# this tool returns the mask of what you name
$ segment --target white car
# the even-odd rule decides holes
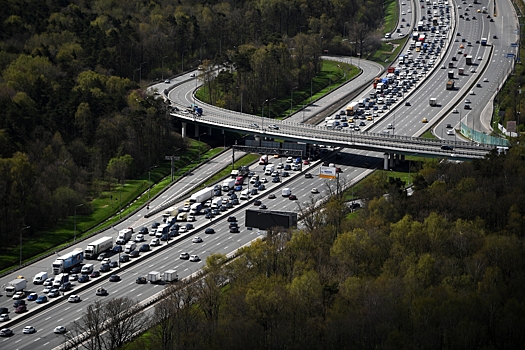
[[[189,222],[193,222],[197,220],[196,219],[194,215],[188,215],[187,217],[187,221]]]
[[[483,81],[484,82],[488,82],[489,81],[488,78],[484,78]]]
[[[470,95],[475,95],[475,94],[474,90],[471,90],[470,93]]]
[[[102,264],[109,264],[111,263],[111,259],[109,258],[104,258],[101,263]]]
[[[180,234],[187,232],[187,230],[186,226],[181,226],[179,229],[178,233],[179,231],[179,235]]]
[[[46,286],[48,287],[44,288],[43,293],[45,294],[49,293],[52,288],[53,290],[53,287],[51,286]]]
[[[24,326],[23,333],[26,334],[31,334],[36,332],[36,329],[34,327],[30,326],[26,326],[25,328]]]
[[[156,246],[160,245],[160,240],[159,238],[155,238],[151,240],[150,245],[152,246]]]
[[[66,328],[63,326],[57,326],[56,328],[55,326],[54,333],[57,334],[62,334],[67,332]]]
[[[183,252],[181,253],[179,258],[182,259],[189,259],[190,255],[189,257],[189,253],[185,252]]]
[[[447,135],[454,135],[454,130],[447,130]]]
[[[68,302],[73,303],[80,302],[81,300],[79,296],[77,295],[70,295],[68,299]]]
[[[0,322],[4,322],[9,320],[10,319],[8,314],[1,314],[0,317]]]
[[[287,157],[286,162],[287,163],[292,163],[293,161],[293,157]]]
[[[21,291],[18,292],[17,292],[13,295],[12,299],[17,300],[25,298],[25,293]]]
[[[264,177],[260,179],[260,182],[262,183],[266,183],[269,181]]]
[[[49,278],[45,280],[43,284],[45,286],[52,286],[52,285],[54,281],[54,279],[53,278]]]
[[[135,238],[135,242],[143,242],[145,239],[144,235],[142,234],[137,234]]]
[[[318,189],[316,188],[312,188],[311,193],[315,194],[319,193]]]
[[[190,261],[195,262],[200,261],[200,259],[198,255],[191,255],[189,259]]]
[[[198,237],[194,237],[192,240],[192,243],[199,243],[203,242],[202,238],[201,238],[197,236]]]
[[[455,114],[459,113],[458,109],[454,108],[452,112],[453,113],[457,113]]]

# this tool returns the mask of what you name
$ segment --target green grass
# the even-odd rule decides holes
[[[395,0],[386,0],[384,4],[385,8],[384,29],[384,34],[388,33],[392,33],[396,27],[399,19],[399,2]]]
[[[366,58],[370,60],[381,64],[385,66],[391,64],[395,60],[399,53],[405,42],[408,38],[393,40],[387,43],[382,43],[380,48],[368,57]],[[396,47],[393,50],[393,45]]]
[[[76,223],[77,227],[76,237],[79,239],[103,228],[109,227],[119,220],[120,202],[124,209],[120,216],[124,217],[149,201],[146,191],[148,187],[148,172],[135,179],[125,181],[123,186],[113,184],[110,190],[103,191],[89,203],[93,211],[87,215],[82,215],[81,209],[77,211]],[[23,260],[37,258],[44,255],[53,250],[58,250],[74,240],[74,216],[71,216],[45,232],[37,232],[33,237],[25,238],[22,246]],[[211,149],[205,143],[194,140],[189,140],[189,147],[186,153],[182,155],[180,161],[175,162],[175,180],[198,165],[199,151],[201,147],[201,163],[223,151],[223,147]],[[164,162],[150,172],[151,183],[155,184],[150,191],[150,197],[152,198],[171,183],[170,168],[170,162]],[[15,246],[4,251],[0,257],[0,271],[5,271],[19,264],[20,246]]]
[[[431,130],[428,130],[420,137],[425,138],[431,139],[435,139],[437,138],[436,136],[432,134]]]

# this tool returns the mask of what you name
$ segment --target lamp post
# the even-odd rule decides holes
[[[182,56],[181,60],[182,62],[182,73],[184,73],[184,52],[188,51],[188,49],[184,50],[183,49]]]
[[[76,242],[76,211],[78,207],[83,206],[83,204],[78,204],[80,205],[76,205],[74,209],[74,242]]]
[[[270,100],[266,99],[267,100],[263,101],[262,108],[261,126],[261,128],[264,128],[264,104]]]
[[[164,81],[163,76],[163,60],[169,56],[164,56],[161,61],[161,80]]]
[[[200,140],[201,136],[206,135],[206,131],[205,133],[199,134],[199,162],[200,164],[201,156],[201,147],[200,143],[201,139]]]
[[[21,228],[20,233],[20,264],[19,264],[21,268],[22,262],[22,232],[25,230],[30,228],[30,226],[26,226],[26,227]]]
[[[139,85],[141,82],[141,77],[142,65],[148,62],[143,62],[140,64],[139,71],[140,69],[139,78]]]
[[[292,113],[293,103],[293,91],[298,88],[297,86],[295,87],[293,87],[291,91],[290,107],[290,111],[289,115],[290,117]]]

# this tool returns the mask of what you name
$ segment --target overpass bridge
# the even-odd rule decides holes
[[[380,152],[384,154],[384,168],[386,169],[393,164],[396,159],[403,159],[407,155],[417,155],[423,157],[445,158],[453,160],[464,160],[481,159],[492,150],[494,146],[461,141],[448,141],[416,137],[400,136],[395,135],[395,129],[389,129],[389,134],[382,134],[345,130],[333,130],[314,125],[270,119],[227,110],[223,113],[204,113],[201,117],[188,111],[177,111],[169,114],[182,122],[182,136],[186,138],[188,122],[195,125],[195,138],[200,134],[199,127],[208,128],[207,134],[212,135],[212,129],[226,130],[253,135],[261,139],[268,138],[312,144],[315,144]],[[270,126],[276,125],[278,129]]]

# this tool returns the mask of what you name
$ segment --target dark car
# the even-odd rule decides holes
[[[130,256],[128,255],[121,255],[119,259],[119,260],[122,264],[124,262],[129,262],[130,260]]]
[[[135,250],[133,251],[129,254],[131,258],[135,258],[139,256],[139,254],[140,256],[139,251]]]
[[[276,198],[275,194],[271,194],[267,197],[270,199],[275,199]]]
[[[77,281],[80,283],[84,283],[89,281],[90,279],[89,275],[85,274],[80,275]]]
[[[151,226],[152,228],[156,228],[161,225],[159,224],[161,223],[155,222],[153,222]]]
[[[121,279],[119,275],[111,275],[109,279],[110,282],[119,282]]]
[[[214,192],[214,196],[222,196],[222,194],[221,190],[215,190]]]
[[[194,225],[190,223],[187,223],[185,226],[187,230],[192,230],[194,227]]]
[[[256,188],[260,191],[262,191],[266,189],[265,185],[263,184],[261,184]]]
[[[4,328],[0,330],[0,335],[1,337],[5,337],[12,336],[14,334],[12,330],[8,328]]]
[[[48,301],[47,296],[43,295],[40,295],[36,300],[35,302],[38,304],[47,302]]]
[[[17,307],[16,306],[15,313],[19,313],[26,312],[27,310],[27,306],[25,305],[21,305]]]
[[[5,314],[9,313],[8,308],[4,307],[0,307],[0,314]]]
[[[258,190],[256,188],[252,188],[254,189],[251,189],[250,194],[252,195],[256,195],[258,194]]]
[[[77,274],[81,272],[81,268],[80,266],[77,266],[73,267],[70,271],[71,274]]]
[[[89,275],[91,279],[92,278],[95,278],[100,276],[100,272],[98,271],[94,271]]]
[[[280,178],[278,177],[273,177],[272,179],[272,183],[276,183],[280,182]]]
[[[111,261],[109,264],[110,268],[115,268],[119,267],[119,265],[117,261]]]
[[[205,234],[211,234],[215,233],[214,229],[212,228],[208,228],[205,230]]]
[[[105,263],[106,264],[102,264],[99,269],[99,272],[109,272],[111,270],[110,265]]]
[[[22,305],[26,305],[26,304],[25,300],[16,300],[13,305],[13,307],[17,308],[17,307]]]
[[[63,292],[71,290],[72,286],[73,285],[69,282],[67,282],[63,283],[60,287],[59,290]]]
[[[139,252],[145,252],[150,251],[151,248],[150,248],[149,244],[142,244],[139,248]]]
[[[147,284],[147,279],[145,277],[141,276],[136,279],[136,284]]]
[[[237,226],[235,227],[231,227],[230,229],[230,233],[238,233],[240,232],[238,227]]]
[[[96,294],[98,296],[106,296],[108,294],[107,290],[102,287],[101,287],[97,289]]]
[[[289,175],[290,174],[286,171],[283,171],[281,175],[283,177],[288,177]]]
[[[229,228],[235,227],[239,227],[238,226],[237,222],[230,222],[229,224]]]
[[[293,194],[289,196],[288,199],[291,200],[297,200],[297,199],[296,195],[293,195]]]
[[[139,231],[138,233],[145,235],[146,235],[150,232],[149,231],[147,227],[142,227]]]
[[[259,209],[263,210],[267,209],[266,205],[262,204],[263,205],[260,205]]]
[[[408,101],[406,101],[405,104],[405,106],[411,106],[410,102]]]
[[[453,147],[448,145],[442,145],[441,148],[443,150],[451,150],[449,151],[453,150]]]
[[[260,206],[261,204],[261,200],[257,200],[259,199],[256,200],[252,203],[257,206]]]
[[[233,205],[237,205],[241,202],[238,201],[240,200],[236,198],[232,200],[229,202]]]
[[[167,234],[163,234],[160,238],[161,241],[167,241],[169,237],[169,235]],[[131,254],[130,255],[131,257]]]
[[[227,221],[230,222],[236,222],[237,220],[235,216],[231,216],[229,217],[228,217]]]
[[[205,218],[207,219],[211,219],[215,216],[212,212],[208,212],[207,214],[206,212]]]
[[[313,178],[313,175],[310,173],[306,173],[305,176],[305,178]]]
[[[124,250],[123,249],[121,245],[117,245],[113,247],[112,250],[115,253],[120,253]]]

